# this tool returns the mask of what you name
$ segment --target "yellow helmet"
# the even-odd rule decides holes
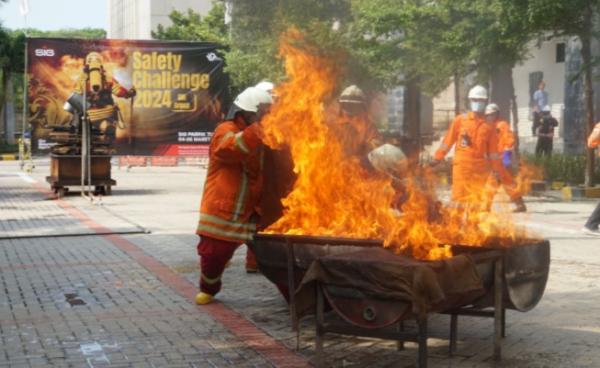
[[[97,52],[91,52],[89,53],[88,53],[85,60],[85,64],[89,65],[92,64],[102,64],[102,56]]]

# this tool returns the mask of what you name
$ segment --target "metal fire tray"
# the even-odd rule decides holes
[[[549,241],[523,240],[512,246],[499,246],[506,241],[491,242],[484,247],[464,246],[453,246],[455,255],[467,254],[475,260],[477,271],[481,278],[484,292],[456,298],[436,307],[435,312],[451,314],[450,355],[456,348],[458,314],[494,318],[494,357],[499,359],[501,350],[500,341],[504,335],[505,309],[510,308],[523,311],[533,308],[542,297],[549,271]],[[317,283],[316,306],[312,311],[317,317],[317,343],[318,357],[322,357],[322,336],[327,332],[397,339],[401,345],[403,341],[414,341],[419,343],[419,366],[426,366],[427,313],[414,313],[414,308],[410,308],[410,301],[392,301],[366,297],[362,292],[338,286]],[[318,259],[382,246],[382,242],[377,240],[274,234],[257,234],[250,246],[256,254],[260,270],[271,281],[277,285],[287,285],[288,290],[296,290],[311,264]],[[329,304],[347,323],[342,326],[324,322],[323,313]],[[296,309],[295,293],[291,291],[289,303],[293,329],[298,330],[298,319],[307,314]],[[402,320],[415,318],[419,327],[417,334],[408,334],[402,330]],[[396,331],[391,333],[387,327],[394,323],[398,324]]]

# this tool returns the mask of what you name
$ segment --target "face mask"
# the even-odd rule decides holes
[[[486,102],[472,101],[470,103],[471,111],[476,112],[482,112],[485,110]]]
[[[495,121],[494,116],[489,116],[489,115],[485,117],[486,121],[486,122],[491,123],[493,123]]]

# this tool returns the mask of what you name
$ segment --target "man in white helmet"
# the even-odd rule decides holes
[[[251,239],[252,235],[256,230],[256,209],[263,187],[263,171],[262,158],[263,152],[261,118],[267,113],[272,101],[271,96],[263,90],[253,87],[249,87],[237,96],[231,109],[229,119],[218,125],[211,140],[209,152],[209,165],[201,203],[199,220],[196,233],[201,237],[197,250],[201,258],[200,292],[196,297],[197,304],[209,304],[221,288],[221,277],[226,265],[239,245]]]
[[[338,100],[339,106],[339,111],[330,124],[332,130],[343,146],[345,152],[348,157],[358,157],[363,163],[368,164],[367,154],[373,149],[380,145],[378,133],[368,114],[368,105],[365,93],[357,85],[350,85],[343,90]]]
[[[486,122],[484,113],[488,97],[486,88],[478,85],[470,89],[468,94],[469,104],[469,112],[456,116],[441,144],[434,156],[433,164],[436,164],[443,159],[453,146],[455,146],[452,175],[452,199],[458,203],[481,206],[485,209],[489,208],[493,194],[488,184],[493,171],[499,172],[500,167],[499,156],[497,152],[497,137],[494,124]]]
[[[542,107],[541,117],[539,125],[536,128],[536,134],[538,138],[536,146],[536,156],[544,155],[551,156],[553,149],[553,145],[554,129],[558,126],[558,122],[551,114],[551,109],[549,105],[545,105],[547,106]]]
[[[512,154],[514,149],[515,139],[514,134],[511,129],[509,123],[501,118],[499,106],[495,103],[491,103],[486,106],[485,113],[486,121],[495,125],[498,143],[498,154],[501,155],[501,162],[502,160],[501,170],[498,174],[499,184],[501,184],[515,206],[514,212],[526,212],[527,209],[521,194],[512,174]]]

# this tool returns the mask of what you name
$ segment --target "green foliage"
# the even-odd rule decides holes
[[[62,29],[50,31],[43,31],[31,28],[26,29],[14,31],[20,33],[25,32],[28,37],[42,37],[65,38],[72,38],[95,39],[105,39],[107,35],[105,29],[94,28],[72,29]]]
[[[345,72],[346,79],[343,84],[356,83],[368,89],[384,90],[408,81],[417,81],[422,91],[434,95],[445,89],[454,75],[463,76],[478,70],[479,79],[485,83],[498,66],[513,66],[527,56],[527,43],[541,32],[539,16],[548,11],[559,15],[569,1],[561,0],[562,6],[550,5],[544,11],[547,1],[541,0],[516,1],[511,0],[266,0],[234,0],[233,4],[232,23],[230,30],[223,23],[224,7],[222,2],[216,2],[210,14],[204,18],[192,12],[171,14],[172,26],[159,28],[154,36],[160,39],[183,39],[219,42],[228,46],[227,70],[231,75],[234,91],[265,78],[278,82],[283,76],[282,64],[278,56],[278,37],[291,26],[304,32],[309,40],[330,54]]]
[[[547,31],[554,31],[556,35],[580,35],[592,31],[585,26],[585,14],[591,8],[597,10],[600,5],[600,1],[596,0],[555,0],[551,1],[543,0],[527,0],[527,14],[529,19],[536,28]]]
[[[228,29],[224,22],[224,16],[225,8],[222,3],[215,3],[207,16],[202,17],[190,9],[184,13],[173,10],[169,16],[173,25],[166,27],[162,25],[158,25],[157,30],[152,32],[153,38],[164,40],[194,40],[227,44],[228,34],[227,36]]]
[[[485,84],[494,67],[502,65],[513,66],[526,56],[526,46],[533,34],[527,17],[526,2],[503,0],[474,1],[470,0],[439,0],[435,1],[417,0],[378,0],[368,1],[354,0],[353,5],[354,18],[355,47],[375,68],[374,75],[381,75],[383,84],[393,84],[403,80],[418,80],[422,90],[431,94],[436,94],[447,87],[450,78],[456,74],[463,76],[475,70],[479,71],[478,79]],[[379,59],[391,61],[386,64]]]
[[[18,153],[18,145],[16,144],[9,144],[2,142],[0,142],[0,154],[9,153]]]
[[[573,185],[583,184],[585,179],[586,159],[584,155],[574,155],[554,154],[550,157],[546,156],[536,156],[532,154],[523,154],[522,157],[527,163],[532,164],[543,169],[545,180],[550,181],[558,181]],[[596,167],[594,174],[596,181],[600,180],[600,167]]]
[[[265,79],[278,82],[284,77],[282,61],[279,57],[279,35],[291,27],[298,29],[305,33],[311,44],[318,45],[332,56],[341,52],[341,45],[347,44],[340,32],[335,32],[332,28],[334,21],[345,17],[349,12],[349,0],[266,0],[262,1],[246,0],[238,0],[234,2],[232,17],[234,21],[230,28],[224,24],[224,5],[220,2],[215,2],[208,16],[203,17],[191,10],[184,13],[174,11],[169,15],[173,25],[167,27],[161,26],[152,34],[155,38],[167,40],[191,40],[217,42],[229,47],[226,56],[227,65],[225,70],[230,74],[232,84],[231,91],[234,95],[246,87]]]

